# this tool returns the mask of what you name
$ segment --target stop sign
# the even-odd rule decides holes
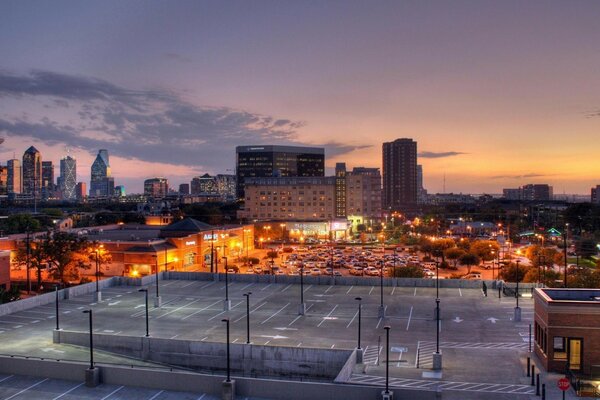
[[[562,378],[558,380],[557,384],[559,389],[563,391],[567,391],[569,389],[570,385],[569,380],[566,378]]]

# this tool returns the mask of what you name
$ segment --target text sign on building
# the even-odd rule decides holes
[[[185,244],[187,246],[192,246],[196,245],[196,241],[186,241]]]
[[[217,240],[218,236],[217,234],[204,234],[203,239],[204,241]]]

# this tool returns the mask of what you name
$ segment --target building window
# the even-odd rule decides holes
[[[566,360],[567,358],[566,347],[566,339],[563,337],[554,336],[553,341],[553,355],[555,360]]]

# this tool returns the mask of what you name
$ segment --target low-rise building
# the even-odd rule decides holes
[[[594,365],[598,374],[597,367],[600,363],[600,289],[561,289],[539,288],[534,291],[534,304],[535,320],[534,331],[535,353],[546,370],[550,372],[566,373],[570,371],[575,374],[591,374]]]
[[[6,250],[0,250],[0,290],[6,290],[10,289],[10,262],[11,252]]]

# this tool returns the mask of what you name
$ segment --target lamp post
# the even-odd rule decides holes
[[[357,343],[357,350],[356,348],[357,355],[357,359],[356,361],[358,364],[362,363],[363,359],[363,351],[361,347],[361,329],[362,299],[361,297],[357,297],[354,299],[358,301],[358,322]]]
[[[564,287],[566,288],[568,287],[567,278],[568,263],[567,256],[567,240],[568,230],[569,224],[567,223],[565,227],[565,231],[563,236],[564,254]]]
[[[225,263],[225,294],[224,307],[224,311],[229,311],[231,308],[231,303],[228,296],[228,258],[224,256],[223,258]]]
[[[519,306],[519,264],[520,260],[516,259],[516,288],[515,292],[516,302],[516,306],[514,310],[514,321],[516,322],[520,322],[521,320],[521,310]]]
[[[93,350],[93,322],[92,311],[93,310],[90,309],[86,310],[81,311],[86,314],[89,314],[89,337],[90,357],[90,370],[94,369]]]
[[[154,304],[154,307],[157,308],[161,307],[161,298],[159,292],[159,272],[158,261],[158,257],[156,254],[152,256],[155,258],[155,265],[156,275],[155,279],[156,287],[156,296]]]
[[[391,327],[389,326],[385,326],[384,328],[386,332],[386,375],[385,386],[385,390],[384,394],[387,396],[390,396],[389,385],[389,363],[390,365],[389,358],[390,345],[389,342],[389,335]]]
[[[222,319],[223,320],[221,321],[226,323],[226,346],[227,368],[227,377],[226,381],[227,383],[231,382],[230,365],[230,322],[228,318]]]
[[[55,301],[55,311],[56,325],[56,329],[57,331],[60,330],[59,323],[59,284],[55,285],[55,292],[56,296]]]
[[[242,295],[246,297],[246,309],[247,313],[246,317],[247,321],[247,344],[250,344],[250,296],[253,292],[249,292]]]
[[[29,294],[31,291],[30,270],[30,259],[31,255],[30,238],[30,234],[29,227],[27,227],[26,234],[26,275],[27,273],[26,279],[27,293]]]
[[[97,247],[94,252],[95,254],[95,284],[96,282],[95,300],[96,302],[100,302],[102,298],[101,291],[100,293],[99,286],[99,250]]]
[[[144,292],[145,294],[145,313],[146,331],[146,337],[149,337],[149,320],[148,301],[148,290],[146,289],[141,289],[137,290],[140,292]]]
[[[385,318],[385,308],[384,304],[383,287],[383,261],[380,261],[380,301],[379,314],[379,318]]]
[[[304,302],[303,278],[304,276],[304,265],[301,261],[300,266],[300,301],[298,314],[300,315],[304,315],[306,311],[306,308]]]
[[[214,230],[211,230],[211,249],[210,268],[210,272],[213,273],[214,273]]]

